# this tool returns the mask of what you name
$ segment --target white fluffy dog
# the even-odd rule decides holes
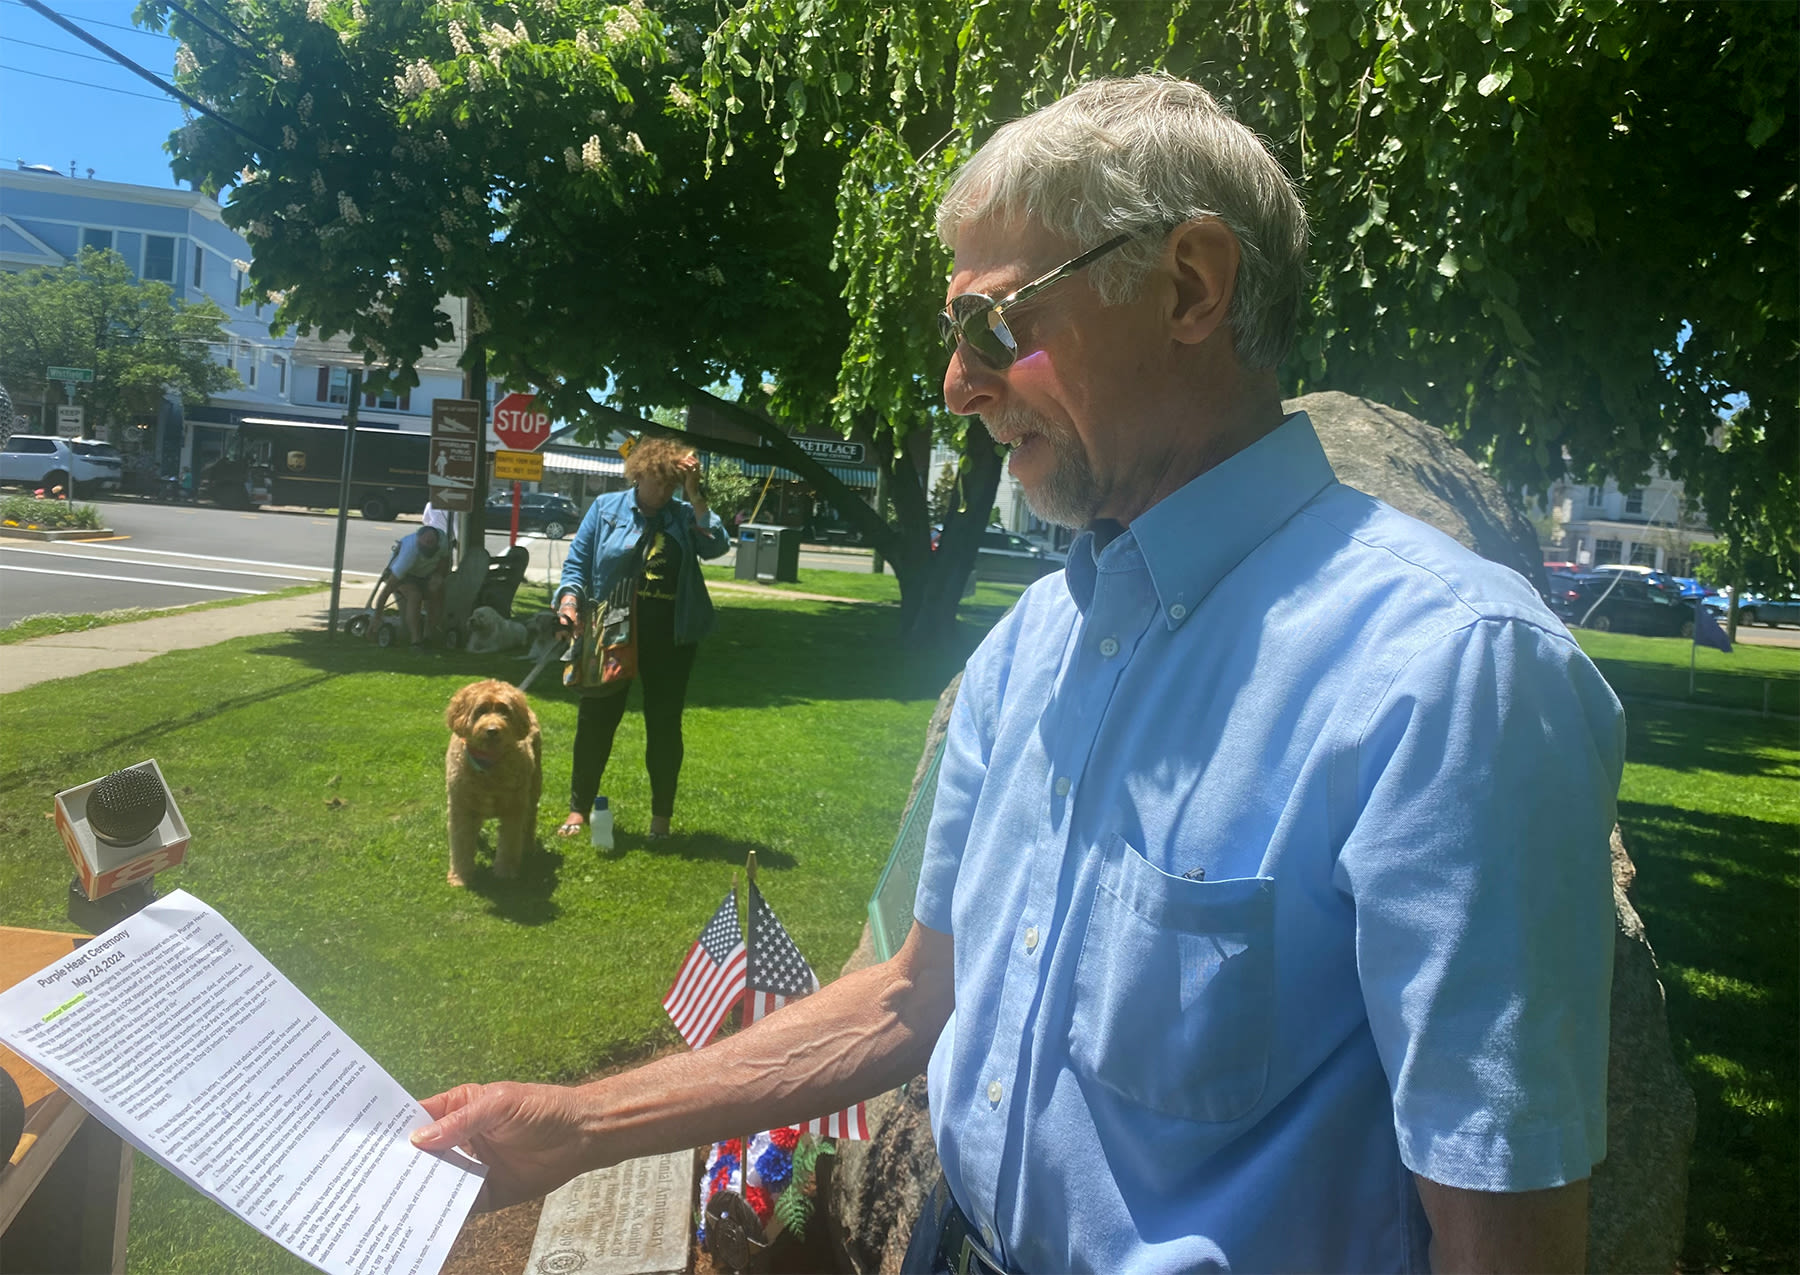
[[[451,732],[446,758],[450,863],[447,879],[451,886],[464,886],[472,873],[480,830],[485,820],[496,817],[500,822],[494,855],[494,876],[507,879],[518,875],[525,851],[534,839],[542,783],[540,727],[523,693],[508,683],[490,680],[469,684],[457,692],[446,709],[446,723]]]
[[[524,647],[528,640],[527,625],[503,616],[491,607],[482,606],[474,609],[468,618],[465,650],[470,653],[495,653],[516,650]]]

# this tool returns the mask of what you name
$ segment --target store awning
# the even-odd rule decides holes
[[[624,462],[621,458],[586,453],[546,451],[544,455],[544,466],[547,471],[605,476],[618,476],[624,473]]]
[[[876,487],[877,470],[870,466],[843,466],[827,465],[823,467],[845,485],[855,488],[872,490]],[[769,474],[771,466],[745,463],[741,466],[746,475],[761,478]],[[809,480],[784,468],[775,467],[774,477],[779,480],[805,482]]]

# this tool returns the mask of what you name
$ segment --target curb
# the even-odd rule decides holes
[[[117,533],[111,528],[46,530],[33,528],[0,526],[0,537],[42,541],[84,540],[114,537]]]

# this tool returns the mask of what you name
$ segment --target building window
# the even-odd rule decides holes
[[[1634,543],[1631,550],[1630,559],[1630,565],[1656,567],[1656,549],[1654,545],[1641,543]]]
[[[277,394],[286,395],[286,380],[287,362],[284,356],[274,355],[272,359],[272,365],[277,377],[277,384],[275,388]]]
[[[410,391],[397,394],[389,393],[365,395],[364,403],[366,407],[390,410],[409,411]]]
[[[323,400],[332,404],[349,405],[349,384],[350,374],[348,369],[341,367],[333,367],[321,370],[322,377],[328,388]]]
[[[1640,488],[1627,494],[1625,504],[1625,512],[1629,515],[1641,515],[1643,511],[1643,492]]]
[[[143,279],[173,283],[175,263],[175,240],[170,236],[147,235],[145,241]]]
[[[257,348],[246,343],[243,347],[248,360],[248,366],[247,385],[252,388],[256,387],[258,380],[258,374],[259,356]]]
[[[1683,578],[1690,576],[1690,563],[1688,558],[1680,556],[1671,555],[1665,559],[1663,570],[1669,575]]]
[[[102,251],[110,250],[113,246],[113,232],[109,230],[89,228],[82,231],[82,245],[84,249],[91,248]]]
[[[197,289],[203,287],[203,269],[204,251],[202,247],[196,244],[193,251],[192,277],[191,282],[192,286]]]
[[[1622,541],[1615,539],[1600,539],[1595,541],[1594,560],[1595,565],[1614,563],[1620,563],[1622,556]]]
[[[1603,490],[1601,486],[1590,485],[1587,489],[1586,505],[1587,509],[1598,509],[1603,508]]]

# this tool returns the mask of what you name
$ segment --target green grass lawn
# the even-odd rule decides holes
[[[776,592],[806,592],[864,601],[899,604],[900,598],[899,581],[890,573],[875,574],[868,571],[800,569],[797,582],[758,583],[736,581],[734,567],[703,563],[703,572],[708,580],[738,584]],[[1024,589],[1020,584],[982,581],[965,604],[976,608],[1009,606]]]
[[[1686,692],[1688,644],[1681,641],[1582,632],[1578,637],[1625,701],[1628,724],[1627,763],[1620,796],[1620,823],[1639,874],[1633,893],[1661,967],[1674,1049],[1700,1104],[1692,1163],[1683,1269],[1770,1272],[1800,1270],[1800,1141],[1796,1129],[1800,1086],[1800,790],[1800,730],[1792,716],[1760,716],[1764,679],[1790,714],[1800,679],[1800,650],[1739,645],[1730,655],[1702,649],[1695,704],[1751,707],[1759,711],[1710,711],[1674,702]]]
[[[952,647],[926,652],[899,641],[893,609],[720,594],[718,628],[701,649],[685,720],[687,751],[673,841],[645,844],[649,802],[640,715],[626,716],[604,784],[618,814],[618,848],[609,854],[549,836],[565,810],[576,703],[549,680],[533,700],[545,731],[546,787],[538,843],[519,882],[497,883],[483,868],[471,890],[446,888],[442,709],[457,686],[487,674],[516,680],[527,666],[516,657],[411,654],[317,634],[253,637],[17,692],[0,701],[9,744],[0,763],[0,922],[61,930],[69,866],[48,816],[54,790],[152,755],[162,764],[195,835],[187,864],[159,879],[161,889],[185,888],[221,911],[403,1083],[420,1096],[468,1079],[563,1079],[678,1043],[659,1002],[688,948],[755,848],[765,893],[822,978],[831,978],[857,943],[869,894],[894,836],[935,697],[1002,608],[972,606]],[[309,1269],[139,1156],[129,1252],[132,1271],[206,1273]]]

